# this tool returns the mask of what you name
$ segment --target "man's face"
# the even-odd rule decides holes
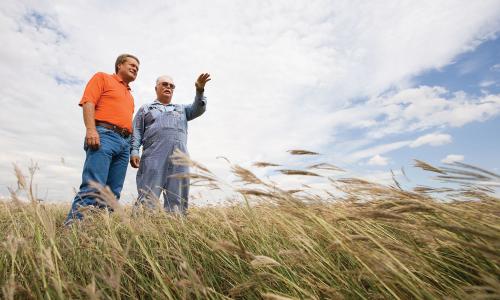
[[[133,81],[136,79],[139,68],[139,64],[134,58],[128,57],[127,57],[124,62],[118,65],[118,70],[117,75],[119,75],[122,79],[128,83]]]
[[[172,97],[175,88],[175,84],[173,82],[172,78],[171,78],[167,76],[162,76],[158,81],[155,88],[157,95],[158,99],[161,100],[165,100],[161,102],[167,101],[165,103],[169,103]]]

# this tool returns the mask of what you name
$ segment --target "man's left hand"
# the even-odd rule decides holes
[[[140,162],[140,157],[138,156],[131,156],[130,159],[130,163],[133,168],[139,168]]]
[[[200,74],[196,82],[195,83],[196,89],[199,91],[203,91],[206,83],[211,80],[210,76],[211,75],[207,73],[204,73]]]

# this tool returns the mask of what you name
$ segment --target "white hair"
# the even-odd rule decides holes
[[[170,80],[173,84],[173,78],[171,76],[167,75],[163,75],[159,76],[156,80],[156,85],[158,85],[159,81],[161,80],[159,79],[166,78],[170,79]]]

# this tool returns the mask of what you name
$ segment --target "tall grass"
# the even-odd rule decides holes
[[[338,196],[319,196],[304,190],[285,191],[261,179],[248,170],[238,166],[231,168],[242,183],[236,189],[244,201],[218,207],[191,208],[187,217],[166,214],[160,211],[145,211],[134,215],[129,207],[118,206],[104,189],[103,196],[116,210],[113,214],[88,209],[85,220],[68,227],[62,225],[69,206],[40,203],[33,194],[29,182],[18,168],[19,190],[26,190],[30,202],[19,201],[16,191],[12,191],[11,199],[0,204],[0,283],[4,299],[59,299],[74,298],[97,299],[431,299],[500,299],[499,269],[500,221],[500,203],[488,187],[469,183],[480,176],[481,182],[494,181],[498,175],[464,165],[453,168],[437,168],[418,161],[417,166],[440,174],[442,180],[469,182],[452,189],[420,187],[413,191],[403,190],[397,184],[386,186],[351,178],[329,179],[342,194]],[[215,189],[221,182],[207,169],[178,154],[177,163],[190,164],[197,172],[189,176]],[[281,173],[293,176],[319,176],[314,169],[340,170],[332,165],[320,164],[304,170],[285,170]],[[437,201],[443,191],[455,201]],[[278,165],[261,162],[257,166],[266,167]]]

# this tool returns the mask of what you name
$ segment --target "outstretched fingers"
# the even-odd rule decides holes
[[[203,73],[201,74],[200,74],[197,80],[198,83],[205,84],[207,82],[211,80],[210,75],[209,73]]]

